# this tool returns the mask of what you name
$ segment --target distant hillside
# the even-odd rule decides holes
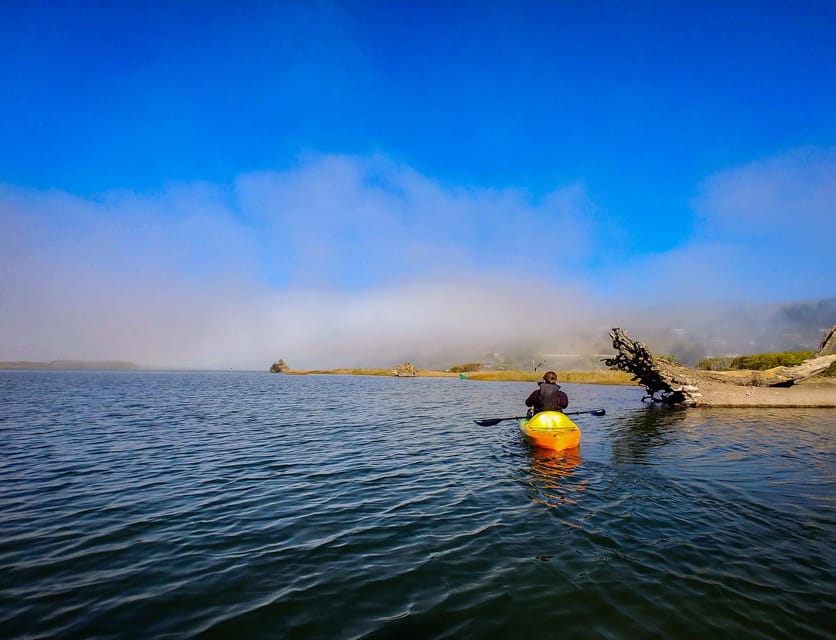
[[[40,369],[63,370],[138,370],[142,368],[134,363],[125,361],[88,361],[66,360],[56,360],[49,362],[19,361],[5,362],[0,362],[0,369]]]

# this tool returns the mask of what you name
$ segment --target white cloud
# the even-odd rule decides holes
[[[664,299],[679,303],[688,301],[789,300],[836,295],[836,253],[826,248],[836,236],[836,149],[803,149],[716,173],[704,180],[694,204],[698,222],[693,236],[676,249],[658,255],[640,255],[624,264],[624,268],[609,279],[610,295],[620,299],[638,299],[645,295],[654,301]]]
[[[244,175],[230,188],[201,184],[173,186],[155,195],[117,192],[84,198],[65,193],[0,188],[0,359],[128,359],[145,365],[263,369],[279,356],[295,367],[386,366],[408,358],[419,363],[448,364],[492,350],[601,351],[609,327],[623,325],[641,339],[644,328],[662,336],[666,326],[686,326],[710,340],[715,333],[747,335],[731,325],[751,326],[753,316],[721,311],[738,308],[738,301],[813,298],[833,295],[834,254],[826,249],[833,236],[834,152],[807,150],[709,176],[695,205],[704,220],[703,230],[675,251],[636,258],[600,275],[596,288],[581,267],[586,256],[607,248],[596,232],[602,212],[593,206],[582,185],[574,183],[536,200],[521,190],[450,187],[382,157],[314,156],[289,171]],[[720,300],[725,305],[700,312],[707,303]],[[719,313],[724,326],[712,327]]]
[[[551,333],[542,332],[542,311],[557,310],[548,293],[557,287],[549,282],[563,262],[568,271],[559,288],[564,296],[574,295],[568,272],[572,256],[547,254],[548,278],[531,269],[531,247],[551,232],[582,235],[583,189],[573,185],[534,204],[520,191],[451,189],[382,158],[366,158],[316,157],[290,171],[242,176],[233,191],[201,184],[174,186],[159,194],[110,193],[90,198],[7,188],[0,192],[0,231],[6,250],[0,258],[0,359],[126,359],[163,366],[263,368],[279,356],[298,367],[386,364],[401,357],[433,357],[523,340],[546,344],[561,332],[557,324]],[[532,299],[545,300],[533,313]]]
[[[371,282],[430,272],[439,273],[452,269],[480,269],[500,262],[513,269],[530,264],[532,250],[542,252],[543,238],[552,238],[549,249],[551,263],[568,270],[585,250],[586,224],[582,218],[589,202],[581,185],[570,185],[535,203],[521,190],[464,189],[447,187],[382,157],[361,158],[341,157],[317,157],[291,172],[250,174],[241,178],[237,184],[243,210],[256,218],[279,249],[288,251],[288,259],[277,261],[291,281],[307,284]],[[560,243],[562,251],[552,250]]]
[[[699,197],[695,201],[695,209],[703,220],[699,230],[702,237],[728,240],[752,238],[782,242],[785,246],[788,241],[804,241],[811,242],[820,237],[833,237],[836,230],[836,149],[804,148],[793,152],[717,173],[709,177],[701,186]]]

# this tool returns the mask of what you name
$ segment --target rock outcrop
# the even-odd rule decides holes
[[[403,377],[416,377],[418,374],[418,370],[412,363],[406,362],[402,364],[391,370],[394,376]]]
[[[283,359],[280,359],[272,364],[269,371],[272,373],[286,373],[290,369]]]

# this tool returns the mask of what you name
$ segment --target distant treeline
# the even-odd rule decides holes
[[[761,371],[780,366],[790,367],[798,365],[813,356],[814,351],[795,351],[791,352],[770,353],[724,357],[718,357],[702,359],[697,364],[697,368],[712,371],[735,370],[756,370]],[[836,376],[836,362],[821,375],[826,376]]]
[[[142,368],[132,362],[122,361],[87,361],[65,360],[56,360],[48,362],[20,361],[0,362],[0,369],[32,369],[75,370],[79,369],[88,370],[137,370]]]
[[[463,373],[479,371],[483,366],[483,362],[468,362],[470,363],[456,364],[449,368],[449,372],[459,373]]]

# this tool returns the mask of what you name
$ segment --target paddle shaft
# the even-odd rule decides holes
[[[524,419],[530,416],[514,416],[516,417],[493,418],[474,420],[475,423],[481,426],[492,426],[504,421]],[[607,412],[602,408],[598,409],[564,412],[564,415],[573,415],[590,414],[598,416],[603,416]]]

